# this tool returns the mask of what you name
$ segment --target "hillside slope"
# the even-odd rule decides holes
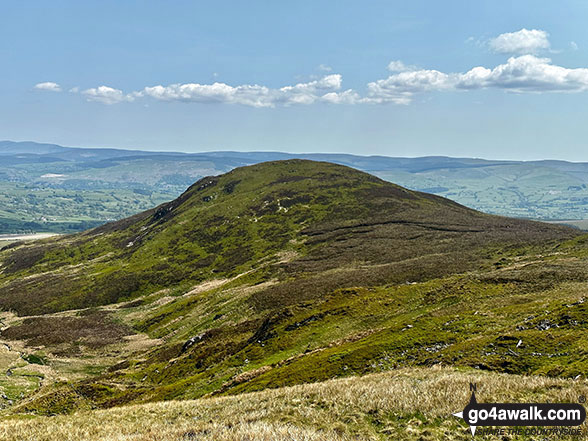
[[[297,440],[312,441],[445,440],[472,440],[470,430],[461,419],[455,418],[452,414],[462,409],[469,400],[469,383],[478,384],[478,399],[488,402],[573,402],[579,395],[588,393],[588,382],[490,373],[471,370],[463,371],[445,368],[413,368],[292,387],[234,396],[127,406],[103,411],[84,411],[68,416],[30,418],[0,422],[0,435],[4,441],[20,441],[28,438],[37,441],[85,440],[119,440],[146,441],[150,440],[171,441],[190,439],[206,441],[288,441]],[[537,440],[536,436],[518,436],[517,440]],[[557,439],[579,439],[575,436]]]
[[[385,370],[404,365],[450,364],[513,373],[534,373],[569,376],[584,372],[586,347],[575,337],[588,320],[583,294],[587,273],[585,238],[569,228],[483,214],[436,196],[410,191],[357,170],[333,164],[290,159],[255,165],[199,180],[178,199],[138,215],[80,234],[5,248],[0,255],[0,307],[4,310],[1,336],[11,349],[0,359],[11,372],[0,384],[21,411],[56,413],[87,407],[110,407],[126,403],[242,392]]]
[[[484,215],[439,197],[407,190],[356,170],[332,164],[298,160],[290,160],[239,168],[219,177],[203,178],[192,186],[178,199],[132,217],[80,234],[17,247],[2,260],[2,289],[0,307],[22,314],[44,313],[102,305],[128,299],[172,285],[201,282],[212,277],[232,277],[259,267],[259,261],[266,259],[266,265],[280,261],[288,274],[301,273],[311,280],[314,273],[349,267],[326,289],[362,283],[364,276],[372,283],[415,281],[475,268],[484,261],[477,251],[481,247],[539,243],[550,240],[573,237],[576,233],[564,227]],[[378,272],[360,270],[363,265],[383,265]],[[286,263],[280,253],[289,255]]]

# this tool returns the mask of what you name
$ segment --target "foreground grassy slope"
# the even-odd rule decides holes
[[[0,382],[6,396],[0,402],[16,411],[49,414],[143,402],[246,392],[390,370],[402,366],[454,365],[508,373],[574,377],[588,370],[585,333],[588,320],[585,297],[588,268],[586,237],[571,228],[486,215],[435,196],[413,192],[343,166],[305,161],[283,161],[247,167],[197,182],[179,199],[142,214],[82,234],[4,249],[1,254],[0,305],[4,310],[0,338],[10,346],[0,367],[13,373]]]
[[[478,400],[484,402],[576,402],[579,396],[588,394],[588,383],[583,379],[579,381],[489,373],[472,370],[437,368],[404,369],[361,377],[355,377],[235,396],[191,401],[179,401],[122,407],[105,411],[83,411],[67,416],[26,419],[13,418],[0,423],[0,437],[5,441],[109,440],[149,441],[194,440],[237,441],[254,440],[280,441],[293,440],[322,441],[355,440],[468,440],[472,437],[464,423],[450,414],[461,411],[469,399],[469,383],[476,383]],[[500,439],[537,439],[537,437],[514,437],[508,436]]]
[[[160,321],[145,331],[143,351],[135,352],[107,340],[95,349],[86,345],[97,345],[83,335],[73,342],[42,346],[40,339],[60,336],[60,331],[35,333],[29,324],[11,326],[3,333],[15,339],[28,337],[26,350],[40,347],[48,357],[48,366],[58,370],[63,357],[82,357],[100,361],[103,373],[66,383],[47,383],[40,391],[19,401],[15,410],[40,413],[70,412],[78,408],[110,407],[126,403],[200,397],[207,394],[233,394],[325,380],[335,377],[383,372],[403,366],[453,365],[514,374],[538,374],[552,377],[583,378],[588,368],[588,349],[585,338],[588,315],[585,292],[587,265],[573,242],[548,255],[501,257],[498,263],[504,267],[479,273],[475,272],[417,283],[367,288],[339,289],[321,299],[290,306],[266,315],[254,315],[247,304],[253,288],[218,286],[196,294],[162,297],[150,303],[103,312],[137,332],[156,317]],[[104,328],[94,324],[94,339],[117,330],[105,324]],[[102,310],[98,309],[86,316],[73,315],[72,320],[93,319]],[[108,368],[104,350],[111,354],[122,350]],[[193,345],[184,348],[190,336],[198,336]]]

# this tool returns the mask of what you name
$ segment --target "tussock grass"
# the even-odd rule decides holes
[[[17,417],[0,422],[0,439],[8,441],[63,441],[67,440],[142,441],[201,440],[206,441],[285,440],[310,441],[371,440],[395,439],[404,440],[465,440],[471,437],[463,423],[450,414],[462,410],[469,399],[469,382],[477,383],[477,400],[487,402],[533,402],[549,400],[559,402],[575,402],[579,396],[588,394],[588,382],[532,376],[519,376],[470,370],[462,371],[450,368],[403,368],[390,372],[328,381],[226,397],[207,398],[196,400],[163,402],[114,408],[109,410],[85,411],[66,416],[25,418]]]

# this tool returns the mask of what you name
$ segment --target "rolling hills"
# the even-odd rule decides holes
[[[306,159],[336,163],[365,171],[408,188],[440,195],[480,211],[514,217],[555,220],[588,219],[588,168],[586,164],[561,161],[493,161],[469,158],[425,157],[421,158],[399,158],[383,156],[360,156],[344,154],[296,154],[273,152],[212,152],[200,153],[154,152],[133,150],[65,147],[52,144],[0,141],[0,234],[40,232],[76,232],[114,220],[121,219],[174,199],[196,180],[205,176],[221,174],[238,167],[269,161],[292,159]]]
[[[429,369],[439,366],[514,374],[583,378],[587,365],[586,329],[588,317],[585,288],[588,277],[588,240],[578,229],[484,214],[434,195],[412,191],[363,172],[336,164],[295,159],[256,164],[198,180],[177,199],[133,216],[86,232],[29,243],[17,243],[0,250],[0,337],[6,346],[0,348],[0,380],[3,404],[10,412],[48,415],[156,401],[231,395],[407,368]]]

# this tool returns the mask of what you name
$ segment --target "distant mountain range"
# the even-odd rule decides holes
[[[443,196],[480,211],[516,217],[550,220],[588,219],[588,164],[549,160],[524,162],[442,157],[407,158],[318,153],[314,154],[295,154],[276,152],[244,152],[224,151],[200,153],[160,152],[98,148],[75,148],[31,142],[0,141],[0,234],[37,231],[73,232],[128,216],[175,198],[200,177],[224,173],[237,167],[268,161],[288,159],[307,159],[336,163],[365,171],[408,188]]]

